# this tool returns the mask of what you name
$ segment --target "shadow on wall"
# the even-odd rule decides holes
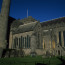
[[[7,58],[12,57],[24,57],[25,54],[23,50],[22,49],[18,50],[14,49],[4,49],[2,54],[2,58],[9,57]]]
[[[7,32],[6,38],[7,42],[8,43],[6,48],[8,48],[9,44],[9,39],[10,29],[11,23],[15,20],[17,20],[9,16],[8,19],[8,21]]]

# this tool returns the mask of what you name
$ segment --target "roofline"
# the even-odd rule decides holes
[[[63,17],[61,17],[53,19],[47,21],[39,22],[42,23],[47,22],[55,20],[62,18],[64,18],[65,16]]]
[[[38,22],[39,21],[34,21],[36,22],[33,22],[21,25],[18,27],[22,26],[27,25],[29,24]]]

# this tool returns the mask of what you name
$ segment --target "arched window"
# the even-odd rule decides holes
[[[28,47],[29,39],[28,41],[29,35],[27,35],[27,49]]]
[[[19,37],[19,49],[20,47],[20,41],[21,41]]]
[[[18,47],[18,38],[16,38],[16,44]]]
[[[22,46],[24,49],[24,37],[22,37]]]
[[[27,48],[30,48],[30,36],[29,39],[29,47]]]
[[[30,37],[31,36],[27,35],[27,48],[30,48]]]
[[[37,48],[39,48],[40,44],[40,34],[38,32],[38,41]]]
[[[53,39],[52,43],[52,47],[54,50],[55,46],[55,41]]]
[[[45,49],[45,41],[43,39],[43,49]]]
[[[61,38],[61,32],[59,32],[59,43],[62,47]]]
[[[16,36],[14,39],[14,47],[15,49],[18,45],[18,38]]]
[[[14,37],[14,41],[13,48],[16,48],[16,39]]]

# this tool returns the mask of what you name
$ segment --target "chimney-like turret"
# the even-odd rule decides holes
[[[10,6],[10,0],[3,0],[1,11],[0,24],[0,58],[1,56],[2,52],[1,48],[2,49],[6,48],[6,42],[7,44],[6,37],[7,31],[8,19]]]

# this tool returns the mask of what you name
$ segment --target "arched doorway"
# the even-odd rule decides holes
[[[58,55],[60,55],[60,50],[58,50]]]

